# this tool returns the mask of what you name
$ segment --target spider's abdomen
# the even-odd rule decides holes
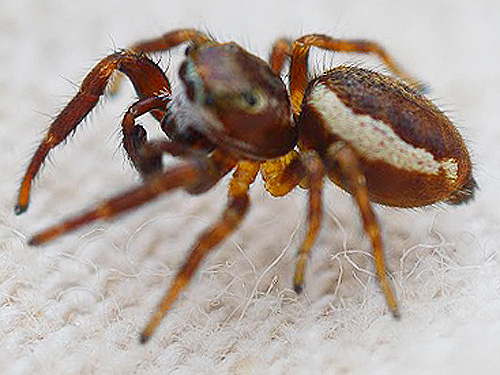
[[[317,150],[327,165],[329,177],[337,184],[343,187],[338,166],[334,159],[335,143],[341,141],[351,146],[361,159],[371,200],[383,204],[402,207],[413,207],[426,205],[441,201],[452,203],[461,203],[471,198],[475,187],[469,154],[462,138],[452,123],[433,103],[399,80],[363,68],[340,66],[311,81],[305,95],[299,120],[300,136],[304,148]]]

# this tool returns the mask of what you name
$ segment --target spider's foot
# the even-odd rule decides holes
[[[31,246],[37,246],[43,243],[37,236],[34,236],[30,238],[29,239],[27,242],[28,245]]]
[[[18,215],[19,215],[25,212],[28,208],[28,204],[20,205],[22,204],[17,204],[14,209],[15,214]]]
[[[395,320],[399,320],[401,319],[401,315],[398,308],[397,307],[395,308],[390,308],[391,312],[392,315]]]
[[[145,344],[150,340],[151,336],[143,332],[140,334],[139,341],[141,344]]]
[[[295,283],[294,286],[294,290],[297,294],[301,294],[302,293],[304,288],[303,289],[303,284],[299,284]]]

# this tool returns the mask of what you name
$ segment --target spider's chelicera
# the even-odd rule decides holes
[[[365,231],[371,242],[377,277],[391,312],[396,318],[399,314],[395,294],[388,279],[379,227],[371,202],[398,207],[417,207],[440,202],[459,204],[472,198],[476,185],[473,178],[470,157],[463,140],[451,121],[431,102],[420,93],[418,83],[401,69],[379,44],[364,40],[344,40],[316,34],[304,36],[294,41],[279,39],[273,46],[268,63],[232,43],[219,43],[193,28],[171,31],[159,38],[138,43],[129,49],[111,54],[100,61],[84,79],[77,94],[54,120],[32,159],[21,183],[16,209],[18,214],[27,210],[32,182],[49,152],[69,135],[96,105],[117,70],[123,73],[133,84],[139,99],[128,110],[122,120],[123,145],[132,163],[142,176],[143,183],[103,202],[96,207],[59,223],[33,236],[28,243],[39,245],[96,220],[110,218],[141,205],[172,189],[182,188],[193,194],[200,194],[209,189],[230,171],[234,171],[228,187],[228,201],[220,218],[198,238],[141,336],[141,342],[147,341],[191,278],[205,256],[239,226],[249,207],[248,189],[260,171],[268,192],[274,196],[284,196],[298,185],[307,188],[309,196],[307,231],[298,253],[294,284],[296,292],[302,290],[306,261],[319,231],[322,214],[322,183],[325,175],[336,184],[352,194],[360,212]],[[338,66],[310,80],[308,73],[308,58],[311,47],[340,52],[374,53],[392,73],[392,77],[354,66]],[[184,90],[178,97],[173,97],[167,76],[146,54],[168,50],[182,43],[189,43],[179,74]],[[134,120],[148,112],[157,120],[167,137],[163,140],[148,140],[146,130]],[[176,166],[163,168],[162,157],[165,153],[182,158]],[[289,87],[279,78],[286,61],[290,63]]]

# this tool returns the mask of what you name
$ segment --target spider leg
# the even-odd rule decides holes
[[[297,151],[293,150],[282,157],[265,161],[261,165],[261,173],[265,184],[265,188],[272,196],[277,197],[285,196],[299,184],[304,176],[303,166],[300,160],[300,155]]]
[[[294,288],[297,293],[301,293],[304,282],[305,269],[308,258],[313,246],[316,241],[319,231],[323,214],[322,203],[322,197],[324,170],[322,162],[318,155],[313,151],[301,153],[301,159],[309,179],[308,189],[309,193],[308,214],[307,221],[308,223],[306,236],[302,243],[297,256],[296,267],[294,279]]]
[[[147,342],[180,294],[186,287],[203,259],[207,256],[210,251],[234,231],[240,224],[246,213],[249,206],[249,200],[248,191],[250,184],[254,181],[259,169],[259,163],[251,162],[240,162],[237,167],[233,175],[230,183],[228,196],[229,200],[223,213],[216,223],[201,234],[182,267],[178,272],[164,296],[158,305],[154,314],[140,336],[140,342],[143,343]]]
[[[140,100],[132,105],[127,111],[122,121],[123,145],[134,167],[140,172],[141,176],[145,179],[160,171],[162,167],[161,160],[162,152],[155,152],[147,141],[147,134],[145,129],[141,126],[135,123],[136,118],[155,109],[161,108],[165,108],[167,98],[163,95],[158,97],[153,97]]]
[[[236,161],[226,156],[221,152],[215,151],[210,157],[186,160],[140,185],[104,201],[96,207],[59,223],[33,236],[28,243],[32,245],[40,245],[97,220],[109,219],[153,200],[161,194],[174,189],[182,187],[191,193],[195,193],[206,190],[208,186],[212,186],[235,166]]]
[[[294,281],[294,289],[298,294],[302,291],[304,280],[305,269],[308,257],[316,240],[320,227],[322,216],[322,198],[323,178],[324,174],[322,161],[315,151],[305,151],[300,153],[293,151],[283,157],[264,162],[261,166],[261,171],[265,184],[266,189],[272,196],[283,196],[287,194],[295,187],[300,184],[303,187],[308,189],[309,196],[308,205],[307,230],[306,235],[298,251]]]
[[[170,87],[167,79],[161,69],[144,55],[136,54],[126,51],[122,51],[110,55],[100,61],[84,79],[77,94],[67,105],[55,119],[50,126],[45,137],[37,149],[23,177],[15,209],[16,214],[20,214],[28,208],[32,182],[39,171],[43,162],[51,150],[68,137],[95,106],[104,92],[107,85],[114,71],[118,70],[123,72],[132,82],[140,98],[156,96],[170,93]],[[152,113],[157,119],[162,116],[161,111],[153,109]]]
[[[302,101],[308,82],[308,57],[311,46],[335,52],[372,53],[379,57],[384,64],[396,75],[400,77],[413,87],[420,91],[424,91],[424,86],[416,79],[402,69],[398,64],[396,60],[389,55],[382,46],[372,41],[366,40],[359,40],[337,39],[325,35],[317,34],[309,34],[301,37],[294,42],[293,47],[291,69],[291,78],[290,87],[293,106],[295,114],[299,112]]]
[[[387,275],[387,270],[379,224],[376,216],[370,203],[365,177],[358,157],[352,148],[341,142],[332,145],[329,151],[329,157],[337,160],[340,166],[342,174],[345,178],[346,185],[353,196],[358,206],[363,223],[364,229],[372,244],[372,248],[376,273],[380,286],[384,294],[389,308],[393,316],[398,319],[400,317],[396,296]]]
[[[284,65],[285,59],[291,56],[292,52],[293,41],[287,38],[280,38],[274,42],[271,51],[269,59],[269,63],[274,73],[279,75]]]
[[[212,39],[204,33],[194,29],[177,29],[166,33],[159,37],[141,41],[132,45],[130,49],[136,52],[141,52],[148,53],[165,51],[177,46],[185,42],[190,42],[196,44],[203,44],[211,41]]]
[[[272,195],[276,197],[283,196],[287,194],[298,185],[301,178],[297,172],[297,166],[299,162],[299,153],[295,150],[291,150],[289,153],[281,157],[265,161],[261,165],[261,173],[265,182],[265,189]],[[291,56],[293,41],[287,38],[280,38],[273,43],[269,57],[269,64],[272,70],[275,74],[280,75],[282,69],[286,58]],[[289,171],[285,178],[285,170]]]
[[[139,53],[147,53],[147,54],[166,51],[171,49],[185,42],[190,42],[196,44],[203,44],[211,41],[211,38],[205,34],[195,29],[178,29],[165,33],[159,37],[145,40],[133,44],[128,50]],[[117,93],[121,84],[122,76],[117,75],[110,88],[110,94],[113,95]]]

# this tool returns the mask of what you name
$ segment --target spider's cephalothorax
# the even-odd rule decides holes
[[[196,128],[215,144],[238,157],[264,160],[279,157],[290,151],[296,144],[297,132],[291,117],[291,109],[286,88],[279,76],[275,75],[267,63],[246,51],[235,43],[215,44],[208,43],[204,45],[189,48],[186,59],[180,67],[179,74],[185,88],[185,92],[190,105],[189,111],[199,114],[183,121],[191,121],[190,127]]]
[[[234,43],[218,43],[199,31],[184,29],[170,32],[159,38],[139,43],[127,50],[112,54],[100,61],[85,78],[78,93],[54,121],[32,159],[22,181],[16,208],[18,214],[27,210],[32,182],[50,150],[65,139],[95,106],[116,70],[130,78],[140,99],[128,109],[122,121],[123,145],[131,161],[143,178],[143,183],[103,202],[95,208],[55,225],[31,237],[30,245],[41,244],[96,220],[110,218],[143,204],[172,189],[183,188],[193,194],[200,194],[210,188],[232,170],[227,205],[217,222],[201,234],[141,336],[141,342],[147,341],[191,278],[204,257],[239,226],[249,206],[248,189],[260,171],[263,177],[266,190],[274,196],[283,196],[299,184],[309,190],[307,233],[298,254],[294,283],[296,291],[302,290],[306,262],[319,230],[322,214],[322,184],[324,175],[353,195],[372,245],[376,273],[392,314],[399,316],[396,298],[388,279],[379,226],[370,202],[400,207],[417,207],[440,202],[459,204],[472,198],[475,186],[469,154],[459,133],[447,117],[431,102],[420,94],[418,85],[378,44],[363,40],[341,40],[322,35],[306,35],[294,41],[280,39],[274,44],[268,64]],[[339,66],[311,80],[308,76],[308,55],[311,47],[343,52],[375,53],[395,76],[388,76],[357,67]],[[169,82],[164,73],[146,54],[170,49],[184,42],[190,43],[179,71],[184,91],[180,96],[172,98]],[[153,114],[168,138],[164,140],[148,140],[146,130],[134,121],[146,112]],[[182,157],[182,162],[165,169],[161,162],[164,153]],[[287,57],[290,61],[290,82],[288,90],[279,75]]]

